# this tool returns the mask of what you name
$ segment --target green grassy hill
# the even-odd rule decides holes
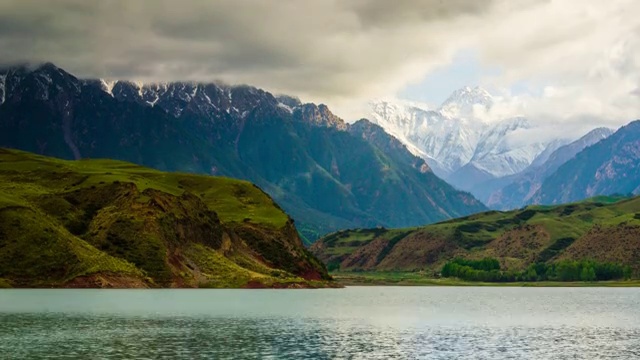
[[[636,278],[640,273],[640,197],[631,198],[615,197],[597,197],[582,202],[556,206],[530,206],[523,209],[507,212],[491,211],[417,228],[388,230],[383,228],[340,231],[324,237],[312,246],[311,251],[327,264],[330,271],[423,271],[430,276],[437,276],[445,263],[455,258],[480,260],[486,258],[498,259],[503,271],[522,271],[532,264],[541,263],[552,264],[566,260],[589,260],[622,264],[631,268]]]
[[[0,149],[0,286],[27,287],[265,287],[324,286],[329,278],[323,265],[303,247],[292,220],[261,190],[249,182],[225,178],[160,172],[120,161],[104,160],[65,161],[14,150]]]

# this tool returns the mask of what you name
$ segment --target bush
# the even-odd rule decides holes
[[[441,273],[442,277],[455,277],[463,280],[472,281],[495,282],[532,281],[600,281],[626,279],[631,277],[632,271],[630,267],[614,263],[602,263],[590,260],[572,261],[562,261],[552,264],[548,264],[540,262],[531,265],[521,272],[508,272],[500,271],[500,266],[496,259],[487,258],[482,260],[468,260],[457,258],[443,265]]]
[[[536,211],[529,209],[527,210],[525,210],[517,214],[515,217],[523,221],[526,221],[532,218],[536,213]]]

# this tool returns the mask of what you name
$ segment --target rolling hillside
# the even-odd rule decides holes
[[[251,183],[227,178],[160,172],[128,163],[110,160],[88,160],[68,161],[45,157],[15,150],[0,149],[0,284],[16,287],[295,287],[326,286],[329,278],[323,265],[304,248],[292,221],[268,195]]]
[[[314,254],[326,263],[330,271],[411,271],[424,270],[436,277],[445,262],[457,257],[469,259],[497,258],[503,270],[521,271],[533,263],[552,263],[562,260],[592,260],[604,262],[614,262],[630,266],[637,277],[640,270],[640,198],[597,197],[583,202],[556,206],[530,206],[523,209],[508,212],[490,211],[423,227],[387,230],[383,228],[340,231],[326,236],[314,244],[311,249]]]

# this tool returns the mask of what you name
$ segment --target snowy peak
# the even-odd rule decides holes
[[[263,101],[268,102],[275,106],[277,102],[272,95],[264,91],[250,86],[243,85],[231,86],[215,83],[177,82],[165,82],[145,83],[122,80],[110,82],[103,79],[95,81],[101,90],[118,100],[132,101],[147,106],[160,108],[175,117],[179,117],[185,114],[194,114],[212,119],[218,119],[228,115],[235,118],[244,118]]]
[[[388,131],[391,131],[392,135],[400,135],[416,131],[415,126],[426,126],[430,121],[430,115],[436,115],[436,113],[428,110],[428,107],[424,104],[405,101],[375,100],[368,103],[371,110],[372,117],[371,121],[383,127]]]
[[[113,97],[113,87],[115,86],[116,82],[117,81],[111,81],[103,79],[99,79],[100,87],[102,90]]]
[[[467,86],[460,89],[456,90],[451,94],[447,100],[445,100],[441,106],[444,107],[451,104],[464,104],[490,106],[493,102],[493,96],[486,90],[478,86],[472,87]]]
[[[412,153],[425,159],[436,174],[453,183],[457,178],[467,176],[456,172],[468,165],[491,177],[501,177],[515,174],[527,168],[535,158],[548,147],[550,141],[531,142],[522,132],[535,128],[526,118],[520,117],[506,118],[489,122],[482,120],[494,104],[495,99],[489,92],[480,87],[465,87],[456,91],[435,111],[401,101],[375,101],[370,103],[371,121],[381,126],[388,132],[403,142]]]
[[[424,111],[428,111],[430,110],[428,105],[423,103],[404,100],[392,99],[394,100],[384,99],[376,99],[368,102],[369,107],[373,109],[377,112],[386,113],[390,115],[394,114],[405,109],[408,109]]]
[[[483,88],[477,86],[475,87],[464,87],[453,92],[450,96],[441,106],[439,110],[445,116],[452,118],[458,117],[465,118],[473,117],[474,113],[479,110],[487,111],[492,107],[494,100],[491,94]]]
[[[276,95],[275,97],[278,102],[278,107],[285,109],[288,113],[293,113],[294,109],[302,105],[302,103],[299,98],[293,96],[285,95]]]

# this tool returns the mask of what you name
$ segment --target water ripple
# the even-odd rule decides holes
[[[386,288],[382,289],[351,289],[329,292],[235,292],[231,298],[236,297],[234,307],[226,304],[231,299],[214,292],[191,292],[178,296],[200,297],[206,305],[192,307],[190,311],[176,311],[177,302],[160,312],[164,295],[176,300],[175,294],[157,293],[150,295],[122,292],[101,292],[99,298],[88,292],[69,292],[64,295],[52,295],[45,308],[25,305],[35,293],[23,292],[18,295],[0,292],[0,358],[5,359],[627,359],[640,358],[640,291],[617,292],[613,291],[551,292],[559,296],[544,297],[550,292],[510,291],[508,298],[498,290],[458,290],[474,300],[472,318],[462,321],[459,313],[470,314],[454,296],[457,290],[402,289]],[[71,310],[57,301],[65,296],[78,300],[100,299],[93,308]],[[152,302],[153,311],[135,311],[121,306],[133,299]],[[242,311],[243,306],[256,305],[247,295],[262,297],[266,307]],[[280,307],[270,307],[271,296],[280,302]],[[11,306],[9,300],[18,301],[23,300],[21,307]],[[531,305],[531,301],[546,302],[539,306]],[[106,298],[111,308],[100,305]],[[431,298],[427,303],[419,300],[425,296]]]

